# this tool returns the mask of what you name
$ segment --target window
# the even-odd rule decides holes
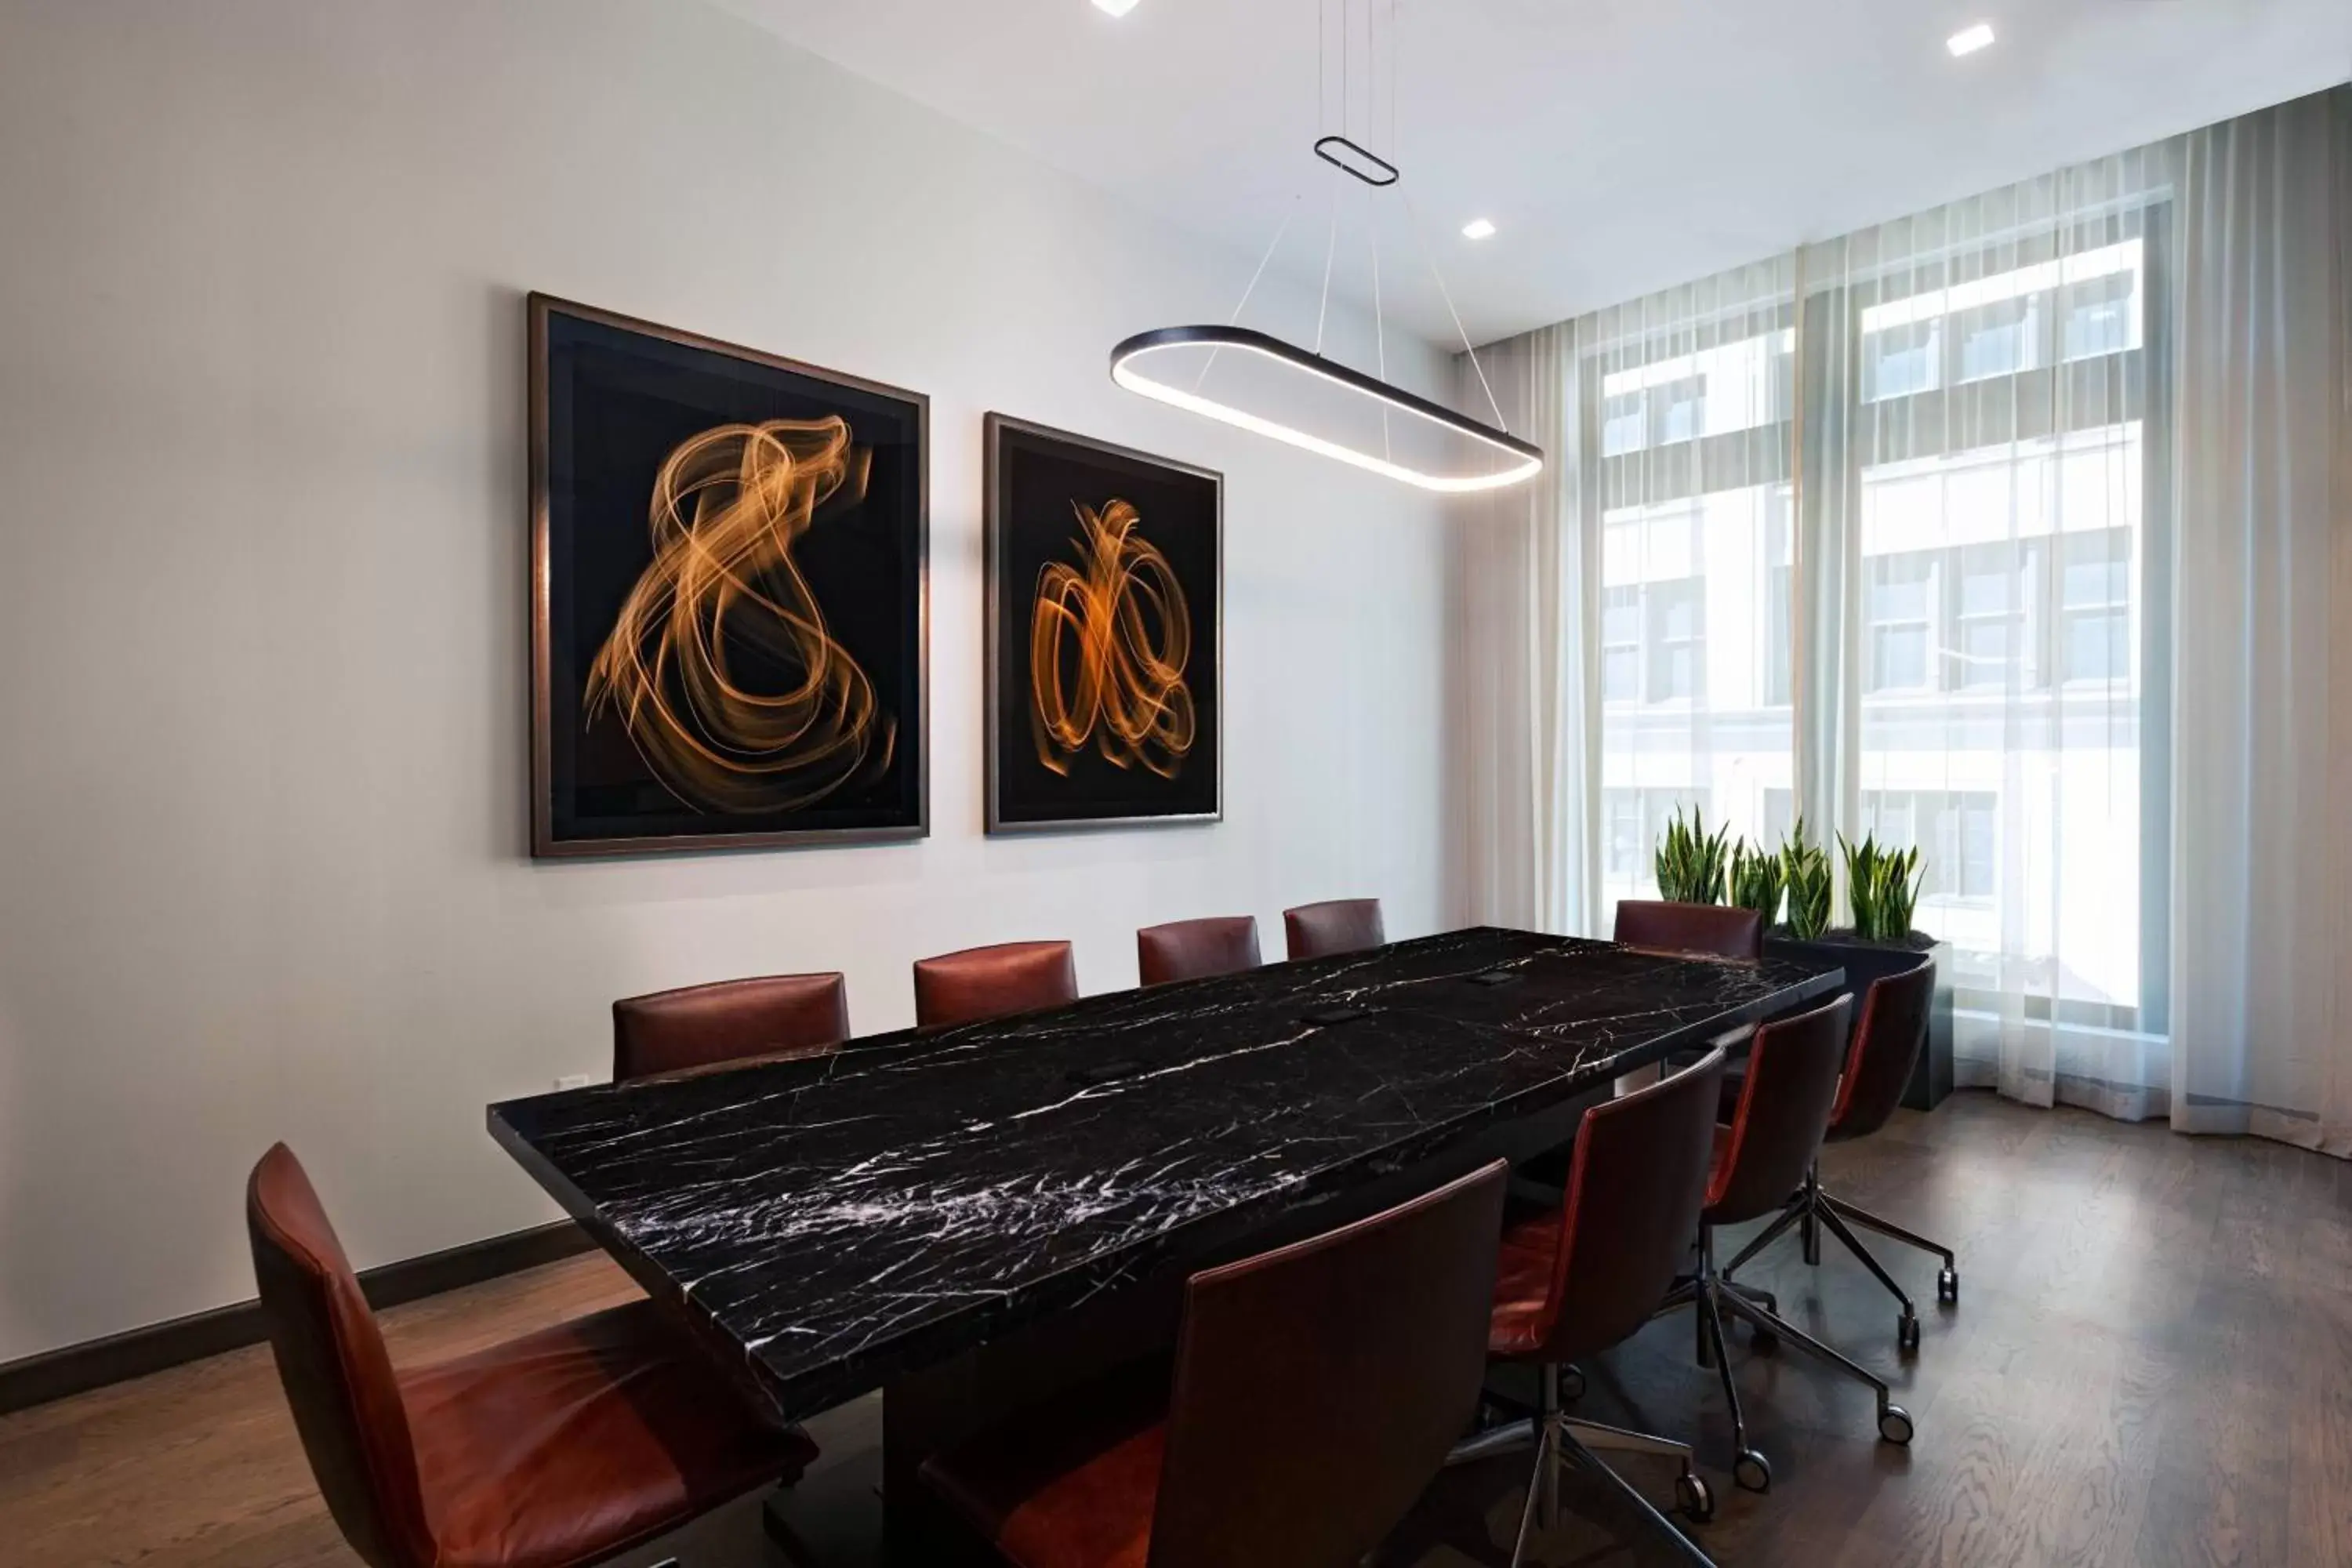
[[[1998,796],[1990,791],[1873,791],[1865,792],[1863,800],[1863,832],[1875,836],[1882,847],[1902,849],[1919,847],[1923,853],[1921,899],[1988,900],[1994,895],[1996,866],[1994,846]]]
[[[2063,614],[2063,657],[2065,678],[2070,680],[2122,680],[2130,678],[2129,607],[2130,533],[2121,528],[2066,535],[2063,543],[2064,563],[2061,593]]]
[[[2137,271],[2118,271],[2067,285],[2063,299],[2064,359],[2071,362],[2123,352],[2137,344]]]
[[[1866,689],[1873,692],[1922,689],[1930,685],[1929,651],[1933,628],[1931,603],[1936,583],[1936,558],[1932,552],[1909,553],[1870,561],[1866,594],[1869,673]]]
[[[1859,493],[1859,819],[1849,826],[1924,852],[1923,926],[1952,942],[1960,996],[2000,994],[2005,1016],[2069,1015],[2126,1030],[2163,990],[2164,966],[2147,958],[2165,931],[2162,797],[2146,787],[2164,758],[2146,746],[2164,721],[2141,706],[2140,596],[2149,557],[2142,500],[2161,464],[2163,430],[2151,424],[2142,315],[2150,309],[2141,240],[2107,240],[2131,216],[2086,222],[2081,232],[1999,240],[1983,252],[1926,256],[1914,268],[1852,280],[1857,374],[1842,385],[1833,355],[1816,395],[1846,400],[1824,423],[1845,420],[1852,468],[1815,478],[1812,494]],[[1938,339],[1933,367],[1887,371],[1888,359]],[[1885,403],[1886,389],[1934,382],[1913,405]]]
[[[1957,688],[1996,688],[2032,682],[2032,670],[2023,658],[2030,641],[2027,622],[2028,584],[2032,581],[2040,547],[2032,543],[2003,542],[1963,547],[1957,554],[1955,577],[1958,585],[1950,685]]]
[[[1647,406],[1645,395],[1637,391],[1607,397],[1603,413],[1603,456],[1613,456],[1640,449],[1646,445]]]
[[[1696,699],[1704,695],[1704,579],[1690,578],[1674,582],[1649,584],[1645,592],[1645,609],[1648,622],[1649,669],[1646,697],[1650,702]]]
[[[1604,588],[1602,615],[1601,694],[1605,702],[1632,702],[1639,700],[1642,616],[1640,588],[1633,584]]]
[[[1789,791],[1791,777],[1787,602],[1791,584],[1794,358],[1792,271],[1770,269],[1701,298],[1667,297],[1604,314],[1577,365],[1581,449],[1601,455],[1585,468],[1601,508],[1592,645],[1599,668],[1585,673],[1600,689],[1595,755],[1599,843],[1593,850],[1603,931],[1615,899],[1655,897],[1654,848],[1677,806],[1704,808],[1708,827],[1758,838],[1767,790]]]
[[[1956,320],[1960,353],[1959,381],[1964,383],[2015,374],[2033,368],[2041,359],[2036,351],[2040,320],[2035,295],[2000,300],[1961,312]]]
[[[1706,433],[1706,379],[1702,376],[1691,376],[1651,390],[1649,402],[1656,416],[1655,444],[1664,445],[1691,440]]]
[[[1630,789],[1609,789],[1603,793],[1603,835],[1607,874],[1611,877],[1637,879],[1643,871],[1643,825],[1640,792]]]
[[[1900,324],[1865,333],[1863,350],[1864,401],[1877,402],[1927,391],[1939,384],[1942,348],[1941,320]]]

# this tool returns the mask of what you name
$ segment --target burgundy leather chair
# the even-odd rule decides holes
[[[1137,931],[1139,978],[1145,985],[1226,974],[1256,968],[1262,963],[1256,923],[1253,916],[1203,918],[1142,928]]]
[[[1653,1318],[1685,1258],[1707,1188],[1724,1054],[1719,1048],[1671,1078],[1592,1108],[1581,1119],[1560,1204],[1511,1224],[1502,1240],[1490,1328],[1489,1354],[1538,1368],[1539,1407],[1530,1417],[1482,1432],[1456,1446],[1456,1463],[1532,1445],[1538,1453],[1511,1561],[1517,1568],[1535,1519],[1549,1528],[1556,1516],[1560,1467],[1570,1462],[1603,1479],[1664,1531],[1673,1529],[1633,1489],[1592,1458],[1590,1449],[1633,1451],[1678,1458],[1677,1506],[1695,1521],[1711,1518],[1716,1504],[1685,1443],[1566,1417],[1561,1412],[1561,1369],[1631,1338]]]
[[[1382,945],[1386,942],[1380,901],[1376,899],[1329,900],[1286,910],[1284,916],[1287,957],[1293,961],[1364,950]]]
[[[841,1044],[850,1034],[844,978],[838,972],[729,980],[616,1000],[614,1004],[614,1079],[619,1081],[762,1056],[819,1055]]]
[[[1078,999],[1072,949],[1066,941],[1003,943],[965,950],[916,962],[912,970],[919,1026],[942,1027],[1067,1004]]]
[[[924,1463],[924,1480],[1016,1568],[1354,1568],[1405,1514],[1440,1468],[1477,1403],[1507,1167],[1499,1162],[1383,1213],[1288,1247],[1192,1275],[1187,1285],[1171,1383],[1129,1375],[1079,1391]]]
[[[1756,1034],[1736,1112],[1729,1125],[1718,1126],[1705,1206],[1699,1217],[1697,1271],[1676,1285],[1659,1311],[1695,1308],[1698,1361],[1717,1367],[1730,1411],[1736,1445],[1734,1479],[1752,1492],[1769,1489],[1771,1467],[1750,1444],[1726,1346],[1721,1315],[1727,1311],[1750,1324],[1752,1348],[1769,1352],[1783,1338],[1871,1386],[1876,1394],[1878,1433],[1887,1443],[1908,1444],[1912,1436],[1912,1418],[1892,1400],[1885,1380],[1782,1321],[1771,1294],[1724,1280],[1714,1264],[1714,1230],[1779,1212],[1813,1164],[1825,1135],[1844,1052],[1851,1000],[1842,995],[1820,1007],[1760,1026]]]
[[[283,1386],[318,1484],[348,1542],[370,1568],[564,1568],[604,1561],[758,1487],[797,1478],[816,1451],[803,1433],[759,1422],[714,1371],[667,1332],[649,1301],[598,1312],[452,1361],[396,1372],[370,1307],[302,1168],[282,1142],[265,1154],[249,1179],[246,1209],[259,1293]]]
[[[1655,952],[1758,961],[1762,957],[1763,922],[1758,911],[1733,907],[1659,900],[1624,900],[1618,903],[1612,938],[1620,944]]]
[[[1932,956],[1907,971],[1875,981],[1865,994],[1861,1017],[1850,1046],[1826,1134],[1828,1143],[1844,1142],[1875,1133],[1889,1120],[1909,1081],[1927,1035],[1936,978]],[[1920,1328],[1911,1299],[1848,1226],[1860,1226],[1942,1258],[1937,1291],[1940,1303],[1958,1303],[1957,1255],[1950,1249],[1840,1199],[1822,1189],[1817,1162],[1773,1224],[1748,1243],[1721,1272],[1725,1280],[1795,1224],[1800,1226],[1804,1261],[1819,1264],[1819,1230],[1826,1226],[1898,1300],[1897,1347],[1907,1353],[1917,1351]]]

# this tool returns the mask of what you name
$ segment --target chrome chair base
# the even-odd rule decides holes
[[[1450,1467],[1532,1447],[1537,1454],[1510,1559],[1511,1568],[1521,1568],[1534,1527],[1553,1528],[1559,1516],[1559,1482],[1563,1468],[1572,1466],[1594,1478],[1631,1507],[1661,1543],[1668,1545],[1686,1562],[1715,1568],[1713,1561],[1657,1509],[1597,1456],[1600,1451],[1638,1453],[1676,1458],[1682,1467],[1675,1482],[1677,1510],[1696,1524],[1713,1519],[1717,1508],[1712,1491],[1696,1468],[1690,1445],[1674,1439],[1569,1417],[1561,1409],[1561,1367],[1548,1364],[1539,1368],[1540,1406],[1536,1413],[1475,1434],[1455,1446],[1445,1461]]]
[[[1838,1198],[1821,1188],[1817,1164],[1807,1173],[1806,1181],[1769,1226],[1748,1242],[1719,1273],[1727,1284],[1738,1270],[1794,1226],[1799,1226],[1802,1255],[1807,1265],[1818,1266],[1821,1258],[1820,1235],[1824,1228],[1845,1247],[1896,1300],[1900,1308],[1897,1327],[1898,1348],[1907,1355],[1917,1352],[1920,1328],[1912,1299],[1850,1227],[1855,1225],[1941,1258],[1943,1266],[1937,1277],[1937,1300],[1944,1305],[1957,1305],[1959,1291],[1956,1255],[1952,1250]]]
[[[1769,1460],[1749,1443],[1739,1394],[1730,1364],[1722,1319],[1727,1312],[1750,1325],[1752,1349],[1768,1352],[1783,1340],[1870,1387],[1875,1395],[1877,1428],[1881,1440],[1900,1446],[1911,1442],[1915,1430],[1908,1412],[1892,1401],[1890,1387],[1883,1379],[1832,1347],[1798,1330],[1777,1314],[1777,1302],[1766,1292],[1731,1281],[1715,1267],[1712,1226],[1701,1226],[1697,1272],[1678,1282],[1659,1309],[1658,1317],[1687,1306],[1694,1309],[1697,1364],[1716,1367],[1725,1393],[1735,1436],[1734,1479],[1745,1489],[1760,1493],[1769,1489]],[[1785,1211],[1777,1226],[1794,1219]]]

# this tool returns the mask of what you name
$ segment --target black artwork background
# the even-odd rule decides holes
[[[1011,827],[1135,818],[1210,816],[1221,811],[1221,478],[1211,474],[990,416],[992,480],[989,567],[992,574],[994,658],[989,679],[993,724],[992,825]],[[1122,769],[1107,761],[1091,742],[1060,775],[1038,762],[1030,715],[1029,639],[1039,572],[1050,561],[1084,568],[1076,542],[1081,531],[1073,502],[1099,509],[1114,498],[1128,500],[1139,511],[1139,533],[1162,552],[1185,595],[1191,623],[1191,648],[1184,677],[1196,708],[1197,739],[1173,778],[1162,778],[1139,763]]]
[[[558,845],[606,840],[919,829],[922,823],[923,409],[919,402],[551,309],[546,319],[548,600],[549,830]],[[707,813],[677,798],[647,766],[609,706],[587,721],[583,698],[588,672],[629,593],[653,557],[646,512],[656,471],[680,441],[719,424],[836,415],[849,422],[854,442],[874,454],[866,496],[856,505],[824,510],[793,551],[834,637],[856,658],[896,726],[893,760],[887,772],[799,810],[748,815]],[[746,661],[738,671],[757,682],[759,670]]]

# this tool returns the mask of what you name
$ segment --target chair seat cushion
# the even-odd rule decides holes
[[[422,1489],[442,1568],[558,1568],[598,1559],[683,1522],[765,1482],[795,1479],[817,1450],[803,1432],[759,1421],[721,1375],[665,1324],[652,1302],[638,1302],[549,1328],[477,1353],[403,1373],[400,1386],[414,1436]]]
[[[1165,1361],[1134,1366],[1054,1399],[1039,1408],[925,1462],[920,1474],[936,1493],[1019,1568],[1143,1568],[1148,1557],[1164,1450],[1168,1371]]]
[[[1500,1357],[1534,1355],[1543,1348],[1551,1325],[1548,1304],[1561,1238],[1562,1216],[1558,1208],[1514,1217],[1507,1223],[1498,1251],[1494,1305],[1489,1335],[1489,1353]]]

